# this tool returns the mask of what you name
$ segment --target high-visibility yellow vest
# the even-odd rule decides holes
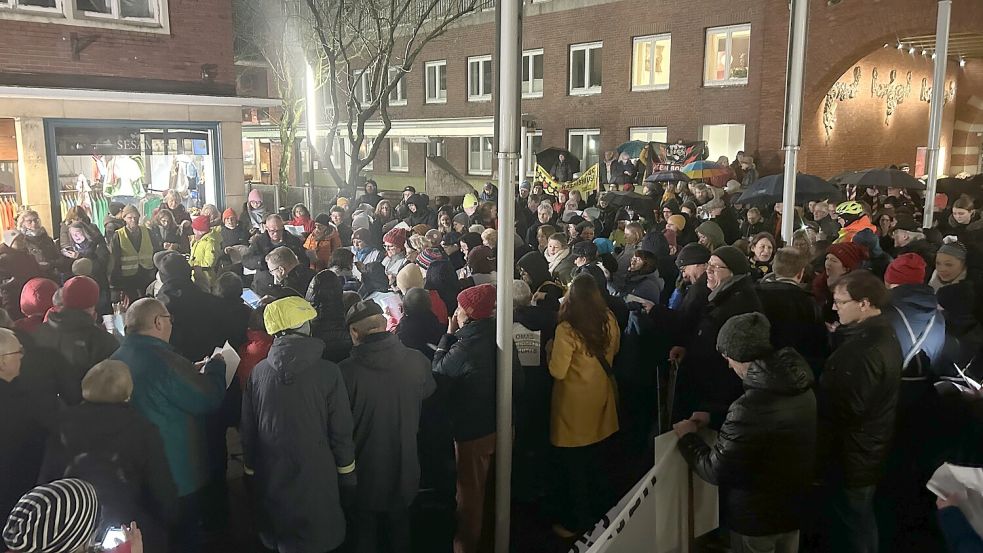
[[[136,274],[139,267],[150,270],[154,268],[153,259],[153,247],[148,229],[141,226],[140,229],[141,234],[140,247],[139,251],[136,250],[129,237],[125,227],[117,230],[121,252],[121,274],[126,277],[132,276]]]

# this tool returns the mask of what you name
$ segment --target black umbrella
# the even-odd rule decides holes
[[[658,203],[651,197],[633,192],[616,191],[605,193],[604,197],[610,206],[617,207],[629,207],[640,213],[651,213],[658,207]]]
[[[898,169],[876,168],[842,174],[833,178],[836,183],[842,185],[855,185],[859,187],[872,187],[895,188],[919,190],[925,190],[926,184],[907,173]]]
[[[784,174],[777,174],[760,178],[749,186],[734,203],[740,204],[768,204],[782,202],[784,190]],[[817,201],[829,199],[839,200],[842,196],[838,189],[823,179],[813,175],[798,173],[796,177],[796,186],[795,201],[796,205],[802,205],[810,201]]]
[[[957,198],[964,193],[975,198],[979,198],[983,193],[980,186],[983,185],[983,179],[977,177],[970,179],[964,179],[952,177],[938,179],[937,184],[937,191],[946,194],[951,198]]]
[[[645,182],[690,182],[690,177],[680,171],[673,170],[675,171],[660,171],[652,174],[645,178]]]
[[[551,171],[553,167],[557,162],[559,154],[563,154],[570,165],[573,172],[580,172],[580,160],[567,150],[561,148],[551,147],[536,153],[537,163],[543,167],[547,171]]]

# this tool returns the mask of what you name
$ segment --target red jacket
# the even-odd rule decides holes
[[[266,359],[268,355],[274,339],[264,331],[253,329],[247,329],[247,341],[238,351],[241,359],[236,371],[239,378],[240,385],[244,391],[253,368],[260,362]]]

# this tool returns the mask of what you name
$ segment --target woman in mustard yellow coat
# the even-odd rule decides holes
[[[561,469],[557,503],[563,511],[553,531],[564,537],[574,536],[590,528],[610,507],[601,463],[604,441],[618,430],[616,388],[611,366],[620,346],[619,326],[606,304],[595,280],[590,275],[580,275],[572,281],[559,312],[559,320],[549,362],[549,370],[555,381],[552,393],[550,435]]]

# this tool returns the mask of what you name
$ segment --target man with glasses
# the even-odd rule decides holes
[[[35,485],[43,459],[48,423],[57,414],[58,406],[52,397],[33,392],[32,387],[20,378],[24,349],[13,331],[0,327],[0,443],[4,444],[0,451],[0,512],[9,513],[20,497]]]
[[[178,490],[180,518],[172,537],[177,551],[196,551],[198,538],[196,530],[201,515],[200,492],[208,479],[208,464],[205,431],[201,422],[203,416],[219,409],[226,391],[224,358],[217,354],[194,364],[176,352],[168,342],[172,332],[171,316],[164,304],[153,298],[145,298],[132,303],[125,315],[126,337],[111,358],[126,363],[130,368],[134,385],[131,402],[160,432],[171,473]]]
[[[832,303],[842,326],[837,332],[844,340],[827,360],[819,383],[818,398],[819,402],[820,470],[828,487],[829,500],[831,551],[855,553],[876,553],[878,549],[878,531],[873,509],[873,498],[893,436],[902,366],[901,347],[889,320],[881,311],[890,306],[890,294],[882,281],[868,271],[853,271],[842,277],[834,286]]]
[[[245,268],[255,271],[252,288],[260,297],[271,294],[275,283],[265,258],[276,248],[284,246],[292,250],[298,259],[308,259],[302,241],[291,233],[285,231],[283,219],[278,215],[272,214],[265,219],[266,232],[254,235],[251,239],[248,252],[243,256],[243,264]]]
[[[272,297],[281,298],[293,295],[303,297],[308,289],[311,281],[314,277],[314,271],[306,265],[301,264],[295,253],[289,247],[281,246],[270,252],[265,259],[270,272],[274,279]]]
[[[713,250],[706,267],[706,283],[709,290],[708,301],[698,318],[692,333],[685,337],[686,341],[671,350],[670,358],[680,363],[676,386],[676,397],[673,404],[672,422],[688,419],[694,411],[710,412],[710,426],[715,429],[719,428],[731,403],[743,394],[742,382],[716,351],[716,341],[719,330],[725,322],[733,316],[761,310],[761,305],[749,274],[750,264],[747,256],[733,246],[722,246]]]

